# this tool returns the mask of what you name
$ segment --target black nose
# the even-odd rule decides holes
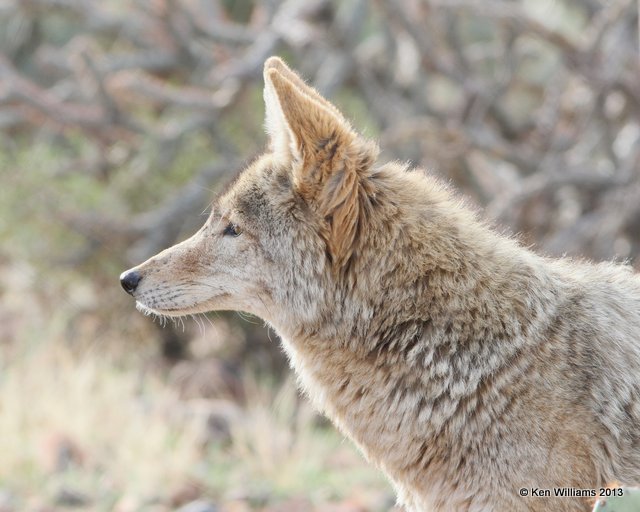
[[[122,287],[127,293],[132,294],[136,289],[141,279],[140,274],[136,271],[124,271],[120,276],[120,282]]]

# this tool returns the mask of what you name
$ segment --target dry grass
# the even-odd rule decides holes
[[[219,474],[210,480],[216,487],[218,492],[230,499],[244,496],[253,502],[282,500],[292,496],[302,496],[311,504],[319,507],[324,503],[336,500],[355,500],[366,510],[384,510],[384,504],[391,496],[388,486],[380,475],[365,464],[352,445],[330,427],[323,426],[307,401],[299,397],[291,379],[275,390],[269,385],[257,385],[256,381],[248,383],[248,404],[243,414],[234,421],[231,430],[231,442],[225,450],[215,446],[210,456],[226,461],[229,470],[223,475]]]
[[[178,405],[176,395],[151,373],[140,378],[140,372],[92,351],[76,357],[59,339],[37,345],[4,365],[0,383],[0,451],[4,455],[0,468],[0,482],[22,496],[29,497],[43,489],[54,496],[73,480],[74,490],[86,495],[112,500],[127,494],[142,498],[155,496],[158,489],[168,489],[187,477],[198,460],[198,447],[195,427],[186,421],[172,422],[169,412]]]
[[[225,511],[261,510],[278,511],[310,510],[327,511],[375,511],[388,509],[391,492],[379,473],[367,465],[353,447],[331,428],[324,424],[298,395],[292,378],[281,384],[257,379],[248,372],[242,378],[246,400],[242,405],[225,397],[183,399],[155,354],[155,347],[134,341],[153,337],[147,320],[133,311],[119,311],[117,297],[111,312],[102,314],[100,306],[112,292],[97,291],[91,285],[58,275],[55,281],[44,282],[35,269],[23,264],[0,267],[0,321],[0,455],[0,509],[14,511],[61,510],[75,502],[83,510],[126,512],[169,511],[192,499],[206,498]],[[229,435],[214,437],[206,427],[213,416],[224,422]],[[204,336],[230,336],[233,330],[208,326]]]

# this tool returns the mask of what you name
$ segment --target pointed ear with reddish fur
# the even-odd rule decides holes
[[[306,163],[317,163],[321,161],[334,161],[337,151],[346,149],[357,137],[348,124],[324,104],[307,94],[277,70],[272,68],[265,71],[265,96],[267,103],[267,126],[271,137],[284,137],[279,131],[284,131],[289,144],[288,148],[278,147],[282,150],[289,149],[288,156],[294,159],[301,159]]]
[[[339,110],[331,103],[322,96],[316,89],[309,85],[280,58],[276,56],[272,56],[265,61],[264,68],[265,74],[268,69],[276,69],[281,75],[287,79],[302,92],[327,108],[339,119],[347,126],[351,126]]]
[[[326,221],[326,238],[328,253],[337,266],[341,266],[351,257],[361,219],[360,203],[366,190],[364,183],[365,174],[377,157],[377,146],[359,137],[336,108],[314,90],[305,85],[281,60],[271,58],[265,65],[265,82],[266,124],[271,140],[272,149],[278,159],[291,166],[293,183],[296,190]]]

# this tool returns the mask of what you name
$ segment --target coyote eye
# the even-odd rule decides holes
[[[223,232],[223,236],[231,236],[236,237],[240,235],[241,233],[240,229],[234,224],[231,222],[224,228]]]

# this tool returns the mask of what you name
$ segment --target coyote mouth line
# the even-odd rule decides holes
[[[146,315],[171,316],[181,316],[189,314],[189,310],[184,308],[163,308],[151,307],[146,305],[139,301],[136,301],[136,308],[142,313]]]

